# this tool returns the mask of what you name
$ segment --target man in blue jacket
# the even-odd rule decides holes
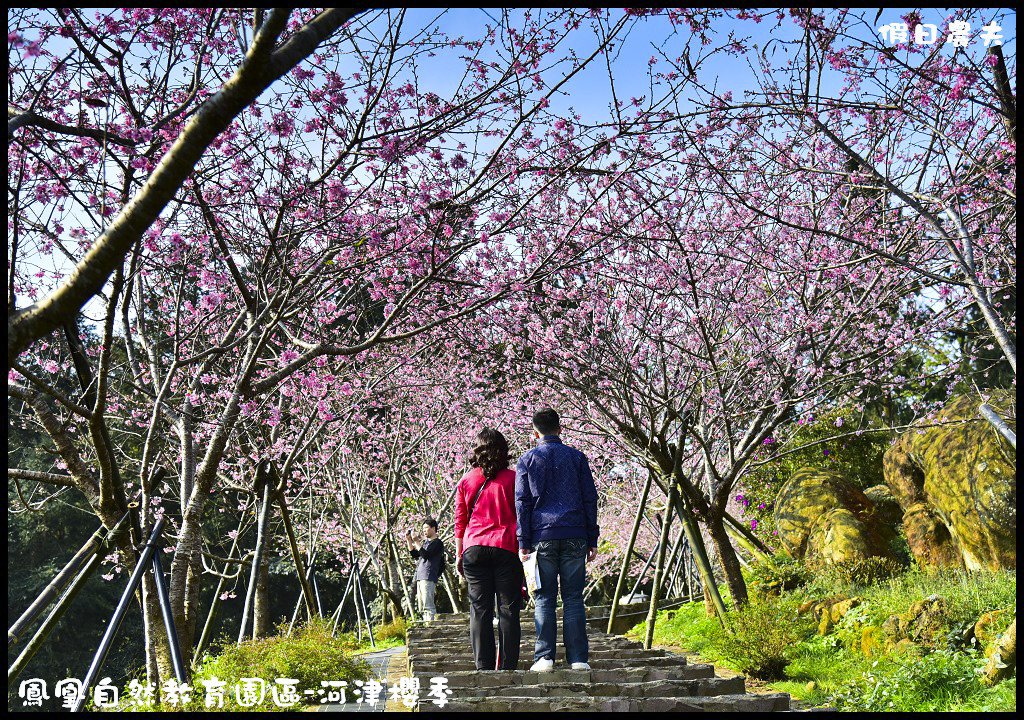
[[[546,407],[533,415],[533,424],[538,446],[525,454],[517,464],[515,489],[517,520],[517,536],[521,557],[525,561],[535,549],[541,585],[535,594],[536,641],[534,671],[551,671],[554,665],[557,631],[555,609],[559,583],[563,602],[563,639],[569,664],[575,670],[589,670],[587,629],[583,594],[586,562],[596,559],[599,530],[597,523],[597,493],[587,458],[583,453],[562,443],[559,437],[561,430],[559,415],[552,409]]]

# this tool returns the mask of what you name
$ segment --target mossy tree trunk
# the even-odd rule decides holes
[[[736,608],[744,606],[748,603],[748,597],[746,585],[742,575],[740,563],[735,550],[725,529],[722,517],[711,517],[707,523],[708,531],[717,551],[721,565],[725,575],[728,587]]]

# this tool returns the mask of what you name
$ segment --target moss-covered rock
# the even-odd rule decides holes
[[[864,493],[873,505],[875,515],[879,522],[890,527],[898,527],[902,520],[903,510],[898,501],[886,485],[877,485],[865,489]]]
[[[1013,618],[1013,611],[1008,608],[1004,608],[985,613],[979,618],[973,627],[973,634],[977,641],[977,647],[987,656],[991,654],[995,645]]]
[[[1015,618],[1010,625],[1000,637],[988,658],[983,673],[983,681],[988,685],[994,685],[1003,680],[1008,678],[1014,674],[1016,665],[1015,661],[1016,649]]]
[[[887,646],[887,636],[885,632],[881,627],[869,625],[862,629],[861,636],[860,650],[865,656],[870,658],[886,654]]]
[[[882,625],[882,630],[891,638],[898,641],[906,640],[912,643],[932,648],[938,647],[945,638],[947,626],[948,602],[939,595],[932,595],[924,599],[913,603],[905,613],[890,616]]]
[[[810,565],[862,560],[872,555],[865,526],[852,511],[842,508],[836,508],[823,513],[813,525],[808,537],[805,561]]]
[[[780,492],[775,509],[775,519],[781,543],[792,556],[811,564],[830,564],[838,562],[862,560],[871,557],[890,557],[889,544],[896,534],[895,528],[884,523],[872,500],[851,481],[835,471],[815,468],[803,468],[795,472]]]
[[[892,654],[908,656],[919,656],[925,653],[924,652],[923,648],[907,638],[903,638],[895,643],[892,648]]]
[[[851,598],[841,594],[816,600],[811,600],[801,604],[798,608],[798,615],[809,615],[818,622],[818,635],[828,635],[853,607],[857,607],[864,599],[858,596]]]
[[[980,399],[975,396],[963,396],[951,402],[927,428],[916,429],[902,435],[884,456],[885,483],[902,507],[904,528],[911,550],[921,565],[927,567],[965,567],[973,570],[1015,568],[1016,522],[1015,450],[978,413]],[[989,401],[1015,430],[1015,398],[1010,392],[997,392]]]
[[[912,553],[922,567],[931,568],[954,568],[963,566],[960,550],[954,541],[947,525],[937,513],[925,502],[915,502],[906,509],[903,519],[904,531]]]

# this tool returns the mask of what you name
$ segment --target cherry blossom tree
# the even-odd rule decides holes
[[[863,258],[854,246],[800,227],[849,222],[842,216],[825,216],[812,201],[816,187],[792,183],[783,204],[787,225],[769,223],[713,184],[678,186],[673,177],[652,177],[667,166],[662,160],[647,182],[623,183],[585,226],[602,252],[583,268],[567,272],[527,297],[509,302],[506,320],[496,330],[481,329],[490,342],[504,344],[510,356],[538,382],[559,388],[562,402],[600,426],[628,452],[656,472],[666,492],[674,483],[680,490],[681,513],[704,523],[716,548],[735,602],[745,603],[746,593],[735,552],[724,528],[724,512],[735,484],[765,439],[793,413],[860,392],[888,376],[915,339],[939,332],[959,320],[956,312],[933,313],[915,302],[916,281],[876,258]]]
[[[773,222],[792,223],[780,211],[786,186],[818,174],[840,181],[812,200],[821,206],[838,208],[852,220],[837,238],[914,274],[941,302],[956,304],[962,294],[974,305],[1015,376],[1016,161],[1014,55],[1004,56],[999,22],[1006,22],[1004,12],[963,8],[930,25],[917,10],[900,19],[906,35],[880,34],[867,17],[846,10],[821,13],[799,10],[775,17],[776,29],[795,24],[801,33],[792,40],[773,40],[763,48],[743,44],[757,87],[742,98],[697,81],[711,118],[697,161],[713,173],[741,203]],[[820,234],[838,233],[835,227],[803,226]],[[752,173],[762,193],[748,193]]]

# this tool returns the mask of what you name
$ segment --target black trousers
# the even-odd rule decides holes
[[[465,550],[462,558],[464,572],[469,585],[470,615],[470,639],[477,670],[516,670],[519,661],[521,634],[520,613],[523,604],[521,590],[523,582],[522,564],[516,554],[500,548],[485,546],[471,546]],[[497,596],[498,618],[498,645],[496,658],[493,622],[495,602]]]

